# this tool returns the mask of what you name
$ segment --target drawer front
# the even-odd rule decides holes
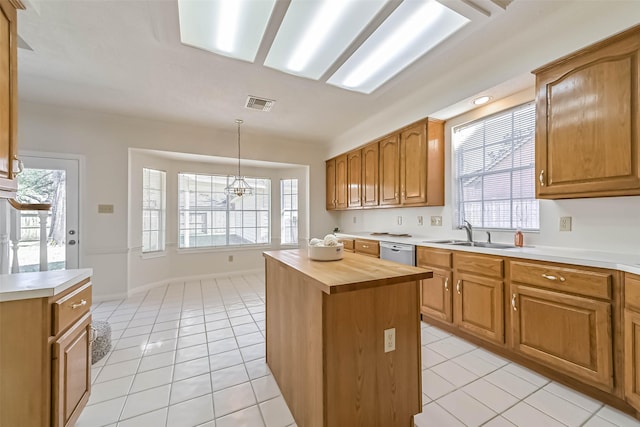
[[[552,264],[537,264],[515,261],[511,261],[510,277],[512,282],[523,283],[560,291],[599,298],[607,299],[611,299],[612,277],[612,273],[606,270],[600,271],[593,271],[559,266]]]
[[[355,252],[358,253],[379,257],[379,242],[370,240],[355,239]]]
[[[447,268],[452,268],[452,252],[447,250],[437,249],[418,246],[417,249],[417,266],[433,266]]]
[[[462,253],[456,252],[454,255],[454,265],[456,270],[470,272],[474,274],[503,279],[504,275],[504,260],[501,258],[483,255]]]
[[[640,312],[640,276],[635,275],[627,273],[625,276],[625,304],[627,308],[633,309]]]
[[[53,319],[52,326],[52,335],[55,336],[66,329],[85,314],[89,312],[92,302],[92,287],[90,281],[77,289],[56,301],[52,305],[52,313]]]
[[[343,243],[344,249],[344,250],[349,251],[354,251],[354,239],[339,239],[339,242]]]

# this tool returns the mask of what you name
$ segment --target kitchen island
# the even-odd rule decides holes
[[[432,271],[346,252],[342,260],[329,262],[312,261],[305,249],[265,252],[266,272],[266,352],[267,362],[299,427],[375,426],[384,427],[413,427],[413,416],[421,411],[421,352],[419,314],[420,280],[432,277]]]

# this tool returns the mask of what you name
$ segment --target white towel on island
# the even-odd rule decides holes
[[[336,236],[332,234],[329,234],[324,237],[324,246],[338,246],[338,240]]]
[[[309,243],[310,246],[315,246],[319,245],[323,243],[323,240],[321,239],[316,238],[312,238]]]

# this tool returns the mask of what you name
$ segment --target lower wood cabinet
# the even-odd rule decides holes
[[[452,311],[452,274],[450,270],[429,267],[433,272],[433,277],[430,279],[425,279],[421,281],[421,313],[428,316],[448,322],[453,322]]]
[[[0,426],[41,427],[69,427],[74,425],[89,398],[91,381],[91,312],[91,283],[88,277],[56,296],[0,302]]]
[[[354,248],[356,253],[369,256],[375,257],[379,257],[380,249],[379,242],[374,240],[360,239],[355,239]]]
[[[456,272],[454,276],[455,283],[454,306],[454,322],[461,329],[480,337],[500,344],[504,343],[504,311],[503,294],[504,284],[502,279],[490,278],[472,274]]]
[[[612,391],[613,387],[612,339],[611,306],[609,302],[516,284],[511,284],[511,313],[513,340],[513,347],[515,351],[606,391]]]
[[[625,276],[625,298],[624,321],[624,344],[625,397],[626,401],[633,406],[636,410],[640,411],[640,276],[627,273]]]

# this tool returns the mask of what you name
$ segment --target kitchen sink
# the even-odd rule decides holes
[[[459,246],[480,247],[484,248],[501,249],[509,249],[517,247],[511,244],[498,243],[484,242],[471,242],[464,240],[449,240],[444,240],[424,241],[424,243],[428,243],[445,244]]]

